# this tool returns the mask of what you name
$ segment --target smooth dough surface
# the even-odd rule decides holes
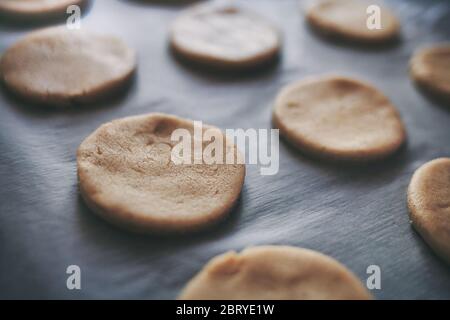
[[[193,122],[173,116],[157,113],[120,119],[103,125],[88,137],[79,147],[77,157],[79,183],[81,194],[90,208],[105,219],[123,228],[142,233],[163,233],[195,231],[216,223],[224,218],[237,201],[244,182],[245,172],[245,164],[206,164],[203,160],[198,164],[174,164],[171,157],[172,149],[179,143],[171,141],[171,134],[176,129],[186,129],[193,135]],[[224,159],[229,152],[240,155],[235,145],[230,142],[229,147],[224,150]],[[212,128],[222,136],[219,129],[203,125],[203,131]],[[203,144],[207,145],[206,139]]]
[[[57,14],[66,14],[67,8],[71,5],[76,5],[80,6],[84,4],[87,0],[0,0],[0,15],[9,16],[20,18],[27,18],[31,19],[38,18],[43,18]]]
[[[6,50],[0,61],[0,70],[2,80],[8,89],[22,97],[43,104],[59,106],[94,102],[100,98],[113,94],[130,80],[136,67],[136,56],[134,50],[130,49],[119,39],[113,36],[97,34],[81,30],[69,30],[64,27],[54,27],[32,32]]]
[[[410,72],[411,76],[416,83],[427,92],[449,103],[450,103],[450,43],[438,45],[420,50],[416,53],[414,55],[410,63]]]
[[[352,300],[371,299],[371,296],[358,279],[344,266],[332,258],[317,252],[310,250],[286,246],[261,246],[246,249],[239,253],[229,252],[213,258],[185,287],[179,298],[183,300],[268,300],[334,300],[347,299]]]
[[[219,67],[242,68],[256,66],[272,60],[277,56],[281,45],[280,35],[277,29],[270,23],[264,19],[250,12],[234,7],[226,7],[214,5],[197,5],[180,15],[172,25],[170,40],[171,46],[177,54],[188,60],[206,65]]]
[[[367,20],[369,16],[366,11],[368,7],[375,3],[362,0],[317,0],[308,8],[306,16],[308,21],[312,27],[324,34],[329,36],[357,42],[370,43],[377,43],[389,41],[398,37],[400,26],[398,20],[390,10],[383,6],[377,3],[380,9],[380,17],[381,29],[369,29],[367,26]]]
[[[390,155],[400,148],[406,138],[405,130],[399,115],[395,108],[385,96],[376,89],[363,82],[349,78],[330,75],[331,76],[312,77],[285,87],[276,98],[273,116],[274,126],[280,129],[280,133],[285,139],[305,153],[331,160],[356,161],[370,161],[384,158]]]
[[[414,227],[435,252],[446,261],[450,264],[450,158],[439,158],[423,165],[414,173],[408,189],[408,204],[411,220]]]

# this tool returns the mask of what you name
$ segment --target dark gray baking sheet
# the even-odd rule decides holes
[[[60,111],[36,107],[13,99],[1,92],[0,97],[0,298],[114,298],[173,299],[189,279],[212,257],[225,251],[261,244],[285,244],[315,249],[338,259],[365,281],[367,265],[380,265],[382,273],[382,289],[372,292],[378,298],[450,298],[450,269],[435,256],[410,226],[405,203],[405,191],[414,170],[427,161],[437,157],[450,155],[450,110],[430,101],[419,93],[408,79],[407,63],[414,49],[423,45],[450,39],[450,1],[389,1],[403,22],[403,41],[398,45],[372,51],[328,42],[311,33],[305,25],[298,0],[258,0],[236,1],[261,13],[279,25],[285,35],[281,63],[269,70],[248,76],[224,77],[196,71],[177,62],[167,51],[167,29],[183,6],[146,3],[137,1],[97,0],[84,17],[82,27],[115,33],[123,38],[139,52],[139,69],[136,81],[124,97],[100,106]],[[112,227],[89,212],[78,196],[75,152],[81,140],[103,123],[120,117],[158,111],[196,119],[225,128],[270,128],[271,103],[282,86],[307,75],[338,72],[370,81],[390,97],[399,110],[407,127],[409,139],[407,147],[389,161],[368,167],[344,168],[311,160],[292,150],[284,143],[280,143],[280,172],[274,176],[261,176],[257,167],[249,166],[241,200],[229,220],[210,232],[176,239],[163,239],[129,234]],[[33,28],[0,24],[0,52]],[[66,267],[74,264],[80,266],[82,273],[82,290],[69,291],[66,287]]]

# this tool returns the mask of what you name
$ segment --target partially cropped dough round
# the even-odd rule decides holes
[[[410,74],[414,81],[423,89],[428,93],[449,103],[450,103],[450,43],[446,44],[442,44],[420,50],[416,53],[414,55],[410,63]]]
[[[198,5],[188,10],[177,18],[172,27],[170,38],[171,47],[178,55],[192,62],[210,66],[228,68],[245,68],[260,65],[273,60],[278,54],[281,44],[279,32],[273,25],[261,17],[250,12],[237,8],[212,5]]]
[[[351,161],[370,161],[384,158],[390,155],[400,148],[406,138],[405,130],[398,113],[395,108],[385,96],[376,89],[363,82],[339,76],[322,76],[324,77],[309,78],[284,88],[276,99],[273,116],[274,126],[280,129],[280,133],[287,140],[302,151],[325,159]]]
[[[1,79],[9,90],[22,97],[43,104],[61,106],[94,102],[103,97],[113,94],[130,80],[136,67],[136,59],[135,52],[119,39],[113,36],[96,34],[81,30],[69,30],[64,27],[53,27],[31,33],[6,50],[0,61]]]
[[[322,300],[350,300],[371,299],[371,296],[358,279],[345,267],[334,259],[315,251],[286,246],[262,246],[245,249],[240,253],[229,252],[214,258],[188,283],[179,298],[185,300]]]
[[[237,162],[225,165],[226,155],[231,152],[240,155],[232,141],[223,153],[223,164],[203,161],[196,163],[181,164],[174,162],[172,156],[182,152],[172,150],[181,144],[171,139],[172,132],[177,129],[186,129],[193,136],[194,122],[163,114],[150,114],[120,119],[103,125],[88,137],[79,147],[77,157],[79,183],[81,194],[88,206],[95,212],[112,223],[129,230],[142,233],[161,233],[184,232],[199,230],[216,223],[228,214],[239,197],[245,174],[245,165]],[[203,131],[212,128],[219,136],[224,137],[219,129],[203,125]],[[209,140],[204,138],[203,142],[205,155]],[[189,153],[193,156],[195,151],[193,145]]]
[[[0,16],[4,16],[8,18],[33,19],[38,19],[50,17],[60,14],[63,18],[67,15],[66,11],[69,6],[73,5],[82,6],[87,0],[0,0]]]
[[[373,13],[367,14],[367,8],[375,3],[362,0],[318,0],[308,9],[306,17],[311,26],[320,32],[328,36],[356,42],[369,43],[379,43],[389,41],[398,37],[400,27],[397,19],[390,10],[379,4],[376,4],[380,10],[380,28],[373,28],[370,18]],[[370,23],[368,28],[368,18]]]
[[[413,226],[436,253],[450,264],[450,158],[439,158],[423,165],[414,173],[408,189],[408,206]]]

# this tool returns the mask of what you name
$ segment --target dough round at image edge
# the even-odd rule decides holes
[[[388,99],[380,92],[372,86],[361,81],[346,77],[331,75],[326,76],[310,77],[287,86],[281,90],[275,101],[273,115],[273,125],[280,130],[280,135],[301,151],[310,155],[328,160],[356,162],[364,162],[384,159],[397,151],[404,143],[406,139],[406,132],[398,112]]]
[[[408,206],[410,218],[414,227],[426,242],[436,253],[440,257],[450,264],[450,158],[440,158],[431,161],[423,165],[415,171],[408,188]]]
[[[0,61],[0,76],[7,89],[26,100],[50,106],[62,106],[88,104],[116,94],[128,84],[134,73],[136,66],[136,53],[122,41],[114,36],[98,34],[83,30],[70,30],[64,27],[51,27],[35,31],[30,33],[7,49]]]
[[[230,252],[217,256],[209,261],[203,268],[185,287],[178,298],[182,300],[308,300],[339,300],[344,299],[355,300],[372,298],[359,279],[344,266],[332,258],[315,251],[287,246],[259,246],[248,248],[239,253]]]
[[[351,0],[318,0],[306,9],[306,17],[307,21],[314,29],[327,36],[341,39],[351,41],[369,44],[371,43],[375,44],[389,42],[399,37],[400,29],[400,24],[394,14],[384,6],[379,3],[373,3],[369,1]],[[381,29],[370,29],[366,26],[369,15],[366,11],[368,6],[376,4],[380,9],[380,15]]]
[[[215,5],[196,5],[182,13],[173,23],[170,32],[170,45],[175,54],[187,61],[211,67],[221,68],[242,69],[255,67],[275,60],[279,53],[281,46],[281,37],[277,28],[272,24],[256,14],[236,7]]]
[[[140,233],[180,233],[199,230],[215,224],[226,217],[238,200],[245,179],[245,165],[241,164],[175,164],[171,159],[172,149],[178,144],[170,140],[174,129],[186,129],[192,133],[194,122],[169,115],[155,113],[146,115],[123,118],[103,125],[82,142],[77,153],[78,174],[80,191],[86,203],[93,211],[114,224],[128,230]],[[225,137],[220,130],[214,127],[203,125],[203,131],[210,129]],[[235,145],[231,144],[227,152],[239,153]]]
[[[414,82],[427,93],[450,104],[450,43],[445,44],[440,44],[430,47],[418,50],[413,56],[410,62],[410,75]]]
[[[0,16],[3,16],[9,19],[13,18],[30,20],[48,18],[61,14],[65,17],[67,16],[66,10],[69,6],[74,5],[81,7],[85,5],[88,0],[32,0],[34,1],[26,0],[0,0]]]

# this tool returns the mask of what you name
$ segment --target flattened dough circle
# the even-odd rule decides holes
[[[61,106],[94,102],[103,97],[113,94],[130,80],[136,67],[136,56],[134,51],[128,47],[119,39],[113,36],[96,34],[81,30],[69,30],[64,27],[52,27],[30,33],[6,50],[0,61],[1,79],[9,90],[22,97],[35,102],[55,106]]]
[[[173,24],[170,36],[170,44],[175,53],[189,61],[209,66],[225,68],[244,68],[257,66],[273,60],[278,54],[281,44],[280,34],[273,25],[261,17],[250,12],[237,8],[212,5],[197,5],[180,15]]]
[[[78,150],[77,157],[79,183],[81,194],[87,204],[93,211],[112,223],[129,230],[141,233],[166,233],[196,231],[216,223],[227,215],[238,199],[245,178],[245,165],[239,164],[176,164],[171,160],[172,148],[178,144],[171,141],[171,134],[176,129],[186,129],[193,135],[193,121],[183,119],[173,116],[155,113],[146,115],[123,118],[103,125],[82,142]],[[238,152],[235,145],[231,144],[224,156],[229,152]],[[212,128],[222,134],[217,128],[203,125],[203,131]]]
[[[439,98],[448,103],[450,103],[450,43],[433,46],[420,50],[416,53],[414,55],[410,63],[410,74],[413,80],[425,91],[437,98]]]
[[[12,18],[10,17],[25,19],[38,19],[50,17],[59,14],[65,15],[68,7],[72,5],[82,6],[87,0],[0,0],[0,15]]]
[[[422,237],[437,254],[450,264],[450,158],[439,158],[423,165],[414,173],[408,189],[408,206],[411,220],[414,227]]]
[[[390,155],[400,148],[406,138],[405,130],[399,115],[395,108],[385,96],[376,89],[363,82],[349,78],[338,76],[324,76],[320,77],[311,77],[288,86],[282,90],[276,99],[273,116],[274,126],[280,129],[280,134],[287,140],[303,152],[326,159],[349,161],[370,161],[384,158]]]
[[[286,246],[261,246],[246,249],[239,253],[229,252],[215,257],[189,282],[180,295],[179,299],[188,300],[284,300],[333,300],[348,299],[352,300],[365,299],[371,299],[371,296],[358,279],[344,266],[332,258],[317,252],[310,250]]]
[[[377,4],[380,9],[380,15],[381,29],[370,29],[367,25],[367,20],[369,16],[366,10],[373,3],[361,0],[318,0],[308,8],[306,16],[308,23],[314,28],[325,35],[346,40],[364,43],[378,43],[391,41],[399,36],[400,25],[397,19],[391,11],[385,7]]]

